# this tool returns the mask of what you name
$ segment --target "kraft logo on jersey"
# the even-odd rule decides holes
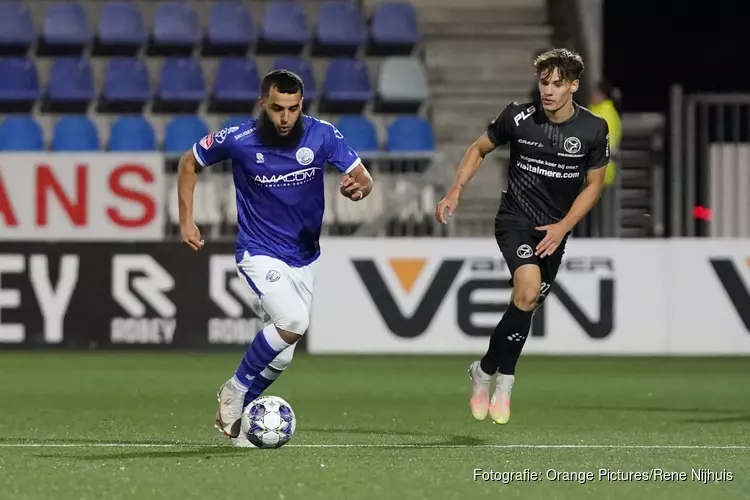
[[[273,175],[256,175],[254,178],[255,183],[269,187],[278,188],[298,186],[312,181],[316,175],[316,171],[321,169],[318,167],[310,167],[285,174]]]

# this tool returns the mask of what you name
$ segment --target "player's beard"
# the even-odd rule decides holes
[[[297,120],[287,135],[283,136],[279,134],[274,123],[269,117],[265,111],[262,111],[260,115],[260,122],[258,129],[260,138],[264,145],[271,147],[286,149],[291,149],[298,145],[301,139],[303,132],[303,121],[301,115]]]

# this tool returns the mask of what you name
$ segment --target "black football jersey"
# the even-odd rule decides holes
[[[510,155],[507,189],[503,193],[498,216],[518,216],[528,220],[535,225],[545,225],[559,222],[567,213],[585,184],[588,170],[602,168],[610,162],[609,133],[606,121],[585,108],[574,103],[575,112],[570,119],[562,123],[554,123],[550,121],[539,103],[511,103],[488,125],[487,136],[497,146],[510,143]]]

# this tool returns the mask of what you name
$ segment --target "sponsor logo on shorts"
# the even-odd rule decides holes
[[[279,280],[281,276],[279,272],[276,270],[269,270],[266,275],[265,279],[270,282],[275,282]]]
[[[520,258],[528,258],[532,256],[533,252],[532,248],[527,244],[522,244],[524,245],[519,246],[517,250],[517,256]]]

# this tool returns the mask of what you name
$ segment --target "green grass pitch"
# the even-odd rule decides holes
[[[0,352],[0,499],[284,499],[586,499],[750,499],[750,358],[679,359],[522,357],[518,369],[511,422],[505,426],[473,421],[468,410],[468,357],[317,357],[299,354],[288,371],[269,391],[290,401],[298,417],[297,436],[280,450],[234,449],[213,427],[216,389],[233,371],[241,354]],[[623,473],[662,471],[687,474],[687,478],[668,481],[651,479],[607,480],[599,476],[600,468]],[[475,470],[517,474],[527,481],[475,480]],[[703,482],[692,479],[692,470],[707,469],[727,480]],[[569,473],[589,473],[595,478],[579,481]]]

